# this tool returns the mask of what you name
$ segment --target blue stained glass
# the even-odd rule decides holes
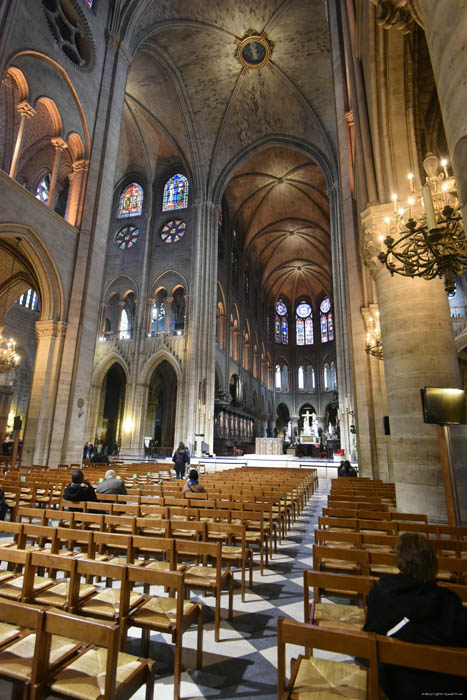
[[[304,345],[305,343],[305,323],[302,319],[298,318],[296,322],[296,341],[297,345]]]
[[[276,309],[277,313],[281,316],[284,316],[287,312],[287,308],[285,304],[282,300],[279,300],[276,304]]]
[[[309,345],[313,344],[314,340],[313,333],[313,324],[311,316],[309,316],[305,321],[305,345]]]
[[[333,324],[332,313],[328,313],[328,338],[330,342],[334,339],[334,333]]]
[[[324,343],[328,341],[328,333],[327,318],[326,314],[322,313],[320,318],[321,324],[321,342]]]
[[[282,340],[282,344],[288,344],[288,323],[286,317],[282,317],[281,322]]]
[[[323,299],[320,306],[320,310],[322,313],[326,313],[331,309],[331,305],[330,301],[328,297],[327,297]]]
[[[164,187],[162,203],[162,211],[167,211],[186,208],[188,205],[188,194],[189,184],[187,178],[181,174],[177,174],[168,180]]]

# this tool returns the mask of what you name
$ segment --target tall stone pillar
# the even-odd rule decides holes
[[[25,101],[23,101],[18,104],[17,109],[20,115],[20,123],[17,135],[12,159],[9,173],[10,177],[14,179],[15,177],[18,165],[24,132],[25,122],[26,120],[35,116],[36,112],[32,106]]]
[[[65,342],[50,450],[50,463],[79,461],[85,438],[86,414],[89,409],[89,395],[99,318],[102,289],[102,271],[104,263],[109,223],[113,198],[114,176],[120,138],[120,131],[127,74],[131,56],[118,36],[109,33],[106,37],[105,56],[100,90],[95,117],[95,122],[92,126],[93,140],[79,240],[69,310],[69,322]],[[80,398],[84,404],[85,412],[78,408]]]
[[[79,227],[81,221],[84,198],[84,190],[86,181],[86,177],[89,169],[89,160],[79,160],[72,163],[72,173],[68,176],[70,184],[65,218],[73,226]]]
[[[49,208],[53,208],[55,203],[55,191],[57,178],[61,160],[61,156],[64,150],[68,149],[68,145],[62,138],[58,137],[51,140],[55,150],[55,156],[51,175],[47,205]]]
[[[188,303],[188,313],[186,333],[186,356],[183,379],[179,394],[175,435],[175,444],[180,440],[206,442],[212,452],[214,435],[215,357],[217,278],[217,229],[218,207],[210,202],[199,202],[194,205],[195,215],[195,234],[192,282]]]
[[[50,437],[57,393],[58,377],[64,342],[66,328],[66,324],[47,320],[36,322],[35,327],[37,346],[33,379],[30,395],[22,457],[23,464],[48,464],[54,467],[55,463],[49,460]]]
[[[386,227],[384,219],[392,214],[392,206],[388,204],[369,207],[362,215],[362,253],[375,278],[379,309],[394,472],[398,510],[425,513],[431,519],[447,519],[436,426],[424,424],[420,392],[424,386],[459,387],[460,380],[447,296],[442,281],[438,279],[428,281],[418,278],[407,278],[396,274],[392,277],[385,267],[376,260],[377,254],[381,248],[380,237],[384,236]]]

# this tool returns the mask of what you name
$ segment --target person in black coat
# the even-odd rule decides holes
[[[73,503],[77,503],[85,501],[93,502],[97,502],[97,497],[94,489],[89,480],[85,480],[83,472],[80,470],[75,470],[72,474],[72,481],[64,490],[64,499],[72,502]],[[78,508],[69,507],[70,511],[82,510]]]
[[[437,559],[429,541],[423,536],[416,533],[404,533],[399,538],[395,550],[399,574],[383,575],[369,594],[365,631],[393,637],[402,641],[445,646],[467,646],[467,612],[458,596],[449,589],[436,585]],[[467,697],[466,678],[384,664],[380,666],[380,685],[389,700],[419,700],[438,694],[442,696]]]
[[[183,442],[180,442],[179,445],[172,458],[172,462],[173,460],[177,479],[184,478],[185,474],[186,465],[190,463],[190,455],[188,450],[185,446]]]

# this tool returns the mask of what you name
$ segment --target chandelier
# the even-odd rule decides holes
[[[383,359],[383,352],[381,334],[379,319],[379,312],[375,312],[374,315],[369,316],[367,323],[368,328],[365,349],[366,353],[378,359]]]
[[[380,262],[386,266],[392,276],[395,273],[408,277],[420,277],[429,280],[439,276],[443,279],[446,292],[451,293],[455,291],[455,275],[461,274],[467,267],[467,242],[458,201],[455,178],[448,174],[446,159],[441,161],[430,152],[423,162],[426,175],[426,182],[420,190],[416,191],[413,182],[413,173],[408,175],[411,191],[407,210],[397,208],[397,194],[392,195],[394,206],[394,216],[385,218],[386,236],[382,239],[386,249],[378,255]],[[412,208],[416,203],[416,197],[424,204],[425,216],[417,220],[412,217]],[[444,172],[438,172],[440,164]]]
[[[7,373],[16,369],[19,363],[20,358],[16,351],[16,342],[12,339],[4,339],[0,332],[0,374]]]
[[[16,369],[19,363],[20,357],[16,352],[16,343],[12,338],[8,339],[4,338],[2,333],[0,330],[0,374],[8,373]],[[1,317],[3,320],[7,312],[8,302],[8,290],[6,290],[4,294],[4,300]],[[10,280],[13,276],[15,261],[15,253],[12,253],[12,267],[10,275]],[[17,249],[21,238],[17,238]]]

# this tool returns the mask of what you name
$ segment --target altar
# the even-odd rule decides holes
[[[256,438],[255,445],[255,454],[272,455],[283,455],[283,438]]]

